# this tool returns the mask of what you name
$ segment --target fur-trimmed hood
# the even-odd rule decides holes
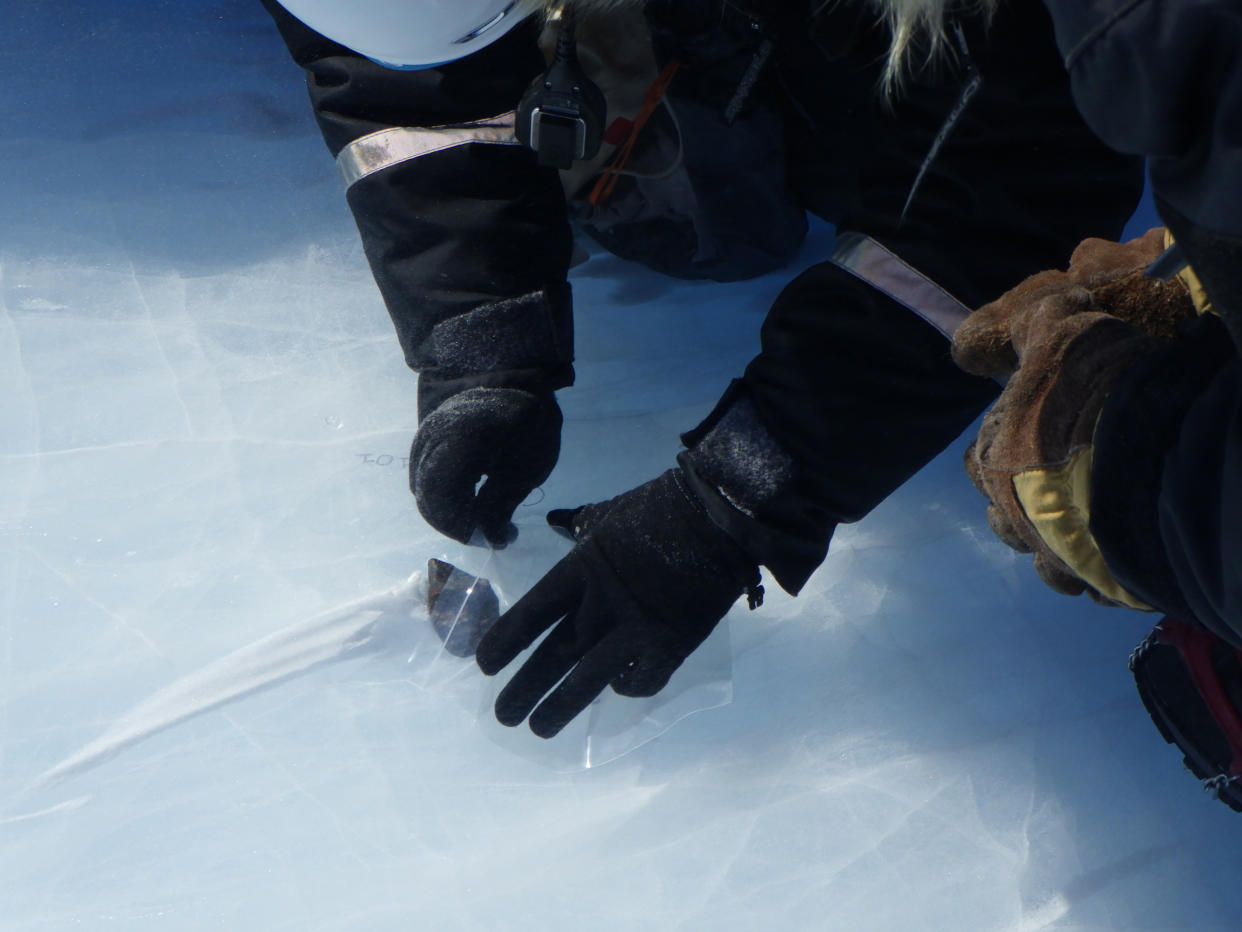
[[[892,0],[829,0],[829,2],[865,2],[889,23],[892,36],[886,70],[885,83],[891,89],[898,84],[916,41],[922,38],[929,39],[929,56],[935,56],[943,45],[946,9],[950,7],[970,8],[990,16],[995,10],[1000,0]]]

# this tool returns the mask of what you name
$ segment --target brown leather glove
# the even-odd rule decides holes
[[[1069,270],[1038,273],[975,313],[954,334],[953,358],[968,373],[1009,380],[1001,396],[985,417],[977,439],[966,452],[966,470],[978,489],[989,498],[988,521],[1001,540],[1018,551],[1033,553],[1036,572],[1055,590],[1073,595],[1086,591],[1100,602],[1148,608],[1114,580],[1089,529],[1089,496],[1093,433],[1098,416],[1115,378],[1131,363],[1176,336],[1178,324],[1196,313],[1187,290],[1179,281],[1166,283],[1146,278],[1143,271],[1164,249],[1163,230],[1157,229],[1124,245],[1096,239],[1083,241],[1072,257]]]
[[[953,356],[958,365],[972,374],[1001,379],[1007,378],[1019,367],[1011,336],[1011,319],[1015,313],[1049,295],[1064,294],[1080,287],[1090,293],[1090,308],[1123,319],[1158,339],[1175,339],[1178,325],[1196,314],[1183,280],[1165,282],[1145,277],[1145,269],[1160,256],[1167,244],[1165,228],[1159,227],[1123,244],[1096,238],[1085,239],[1072,254],[1068,271],[1052,270],[1033,275],[995,301],[976,310],[954,333]]]

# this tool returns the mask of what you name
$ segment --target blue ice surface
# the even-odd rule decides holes
[[[171,727],[49,787],[36,777],[126,722],[133,709],[240,649],[398,583],[447,546],[416,517],[401,468],[414,422],[414,394],[294,68],[256,2],[94,3],[30,2],[0,40],[8,80],[0,104],[0,398],[0,910],[4,932],[80,929],[430,930],[749,929],[1242,929],[1236,816],[1202,794],[1142,711],[1124,662],[1152,619],[1054,595],[987,531],[979,499],[959,471],[963,438],[864,521],[839,533],[830,557],[796,601],[771,587],[762,613],[731,615],[732,699],[606,766],[565,772],[514,743],[497,744],[466,697],[485,688],[467,671],[442,682],[413,674],[412,629]],[[675,283],[597,252],[577,273],[579,385],[565,393],[565,453],[542,504],[570,504],[613,494],[656,474],[754,350],[764,310],[790,272],[740,286]],[[537,535],[541,505],[530,504],[512,565],[537,573],[561,552]],[[822,259],[829,233],[817,229],[799,263]]]

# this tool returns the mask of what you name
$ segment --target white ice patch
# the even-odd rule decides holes
[[[71,1],[26,5],[3,38],[7,79],[0,146],[0,608],[0,924],[6,932],[89,930],[389,930],[781,930],[1242,929],[1238,819],[1204,794],[1145,716],[1124,664],[1150,619],[1054,595],[987,531],[981,501],[961,472],[959,443],[860,524],[842,530],[827,561],[796,600],[770,586],[762,611],[734,613],[713,646],[732,664],[732,702],[686,720],[610,764],[567,773],[534,754],[528,729],[487,732],[487,683],[465,662],[418,682],[417,631],[390,613],[339,613],[389,589],[433,555],[481,571],[420,521],[406,486],[416,390],[368,272],[297,72],[254,0],[108,5]],[[656,476],[755,350],[764,310],[796,269],[746,285],[673,282],[596,253],[574,272],[578,385],[560,394],[567,419],[562,458],[539,503],[518,510],[522,538],[496,558],[508,601],[564,552],[542,538],[544,509],[603,499]],[[799,259],[803,267],[829,254],[820,230]],[[228,104],[173,113],[165,103],[213,98]],[[81,766],[51,787],[33,781],[76,759]]]

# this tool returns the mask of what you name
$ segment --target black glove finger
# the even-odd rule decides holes
[[[475,507],[475,518],[478,526],[494,546],[502,547],[516,538],[516,530],[511,523],[513,513],[550,475],[559,457],[561,428],[563,421],[559,407],[553,399],[530,396],[530,401],[522,406],[506,430],[499,438],[503,445],[503,456],[497,456],[486,470],[487,480],[478,492]]]
[[[608,685],[630,666],[638,652],[638,648],[628,646],[628,632],[618,630],[586,654],[550,695],[540,703],[530,715],[530,728],[538,737],[553,738],[575,717],[588,707]]]
[[[579,539],[579,527],[574,520],[582,509],[554,509],[548,512],[546,516],[547,523],[562,536],[576,543]]]
[[[411,452],[410,469],[410,487],[421,515],[435,530],[462,543],[469,543],[474,527],[474,489],[483,473],[481,463],[471,461],[472,457],[464,456],[456,437],[438,436],[424,424],[415,436]]]
[[[516,539],[517,529],[511,522],[511,517],[519,505],[528,498],[536,486],[526,481],[509,479],[502,474],[491,474],[478,491],[475,504],[475,522],[490,544],[497,548],[502,548]]]
[[[571,509],[556,509],[549,511],[546,517],[547,523],[562,536],[576,542],[581,542],[605,512],[602,505],[586,505]]]
[[[555,509],[549,512],[546,517],[547,523],[562,535],[576,542],[582,541],[607,515],[613,507],[615,499],[611,499],[604,502],[584,505],[573,509]]]
[[[517,725],[525,719],[549,691],[553,689],[580,660],[582,654],[571,615],[550,633],[512,677],[499,694],[494,705],[496,720],[507,726]]]
[[[478,666],[486,675],[494,675],[534,642],[539,635],[578,607],[582,600],[585,583],[580,571],[579,561],[574,551],[559,562],[505,613],[501,615],[481,641],[475,655]]]
[[[411,450],[410,485],[425,520],[441,532],[467,544],[476,525],[493,544],[502,546],[514,536],[509,521],[514,509],[550,475],[559,455],[562,416],[553,396],[512,389],[473,387],[445,399],[421,421]],[[478,499],[474,496],[477,484],[485,475],[488,480]]]

